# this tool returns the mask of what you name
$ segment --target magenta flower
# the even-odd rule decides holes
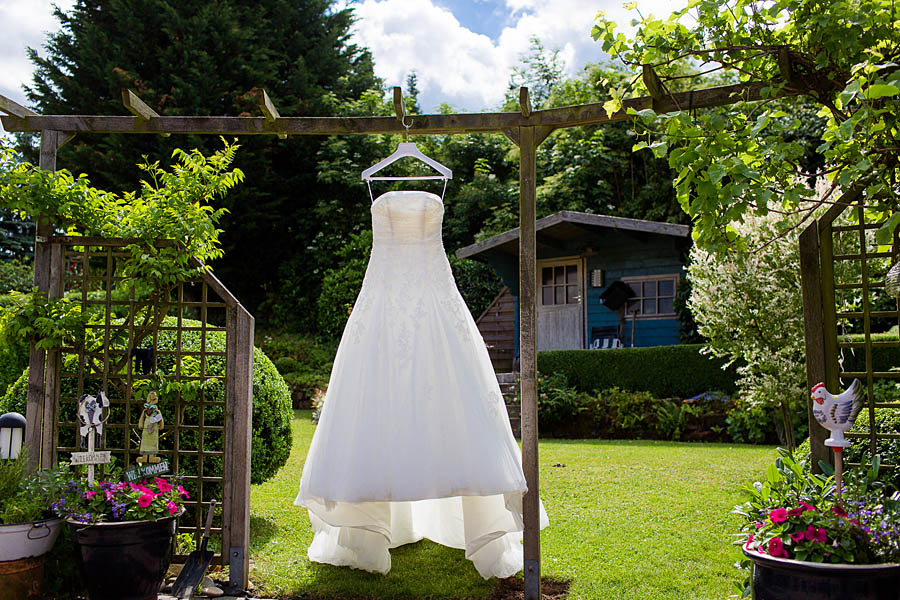
[[[784,548],[783,543],[780,537],[775,537],[770,540],[767,547],[769,555],[776,557],[787,558],[788,554]]]
[[[749,549],[750,548],[750,544],[754,541],[754,535],[752,534],[750,534],[748,539],[746,543],[745,544],[745,548]]]
[[[160,478],[156,478],[155,481],[157,487],[161,493],[165,493],[172,490],[172,486],[169,482],[164,479]]]
[[[833,513],[841,517],[847,518],[849,516],[848,515],[844,509],[840,506],[839,505],[835,505],[831,509]]]
[[[782,508],[776,508],[769,513],[769,519],[774,523],[782,523],[788,519],[788,513],[786,509]]]
[[[138,500],[138,506],[145,508],[151,504],[153,499],[153,495],[145,493]]]
[[[791,516],[797,516],[801,515],[804,510],[803,508],[794,508],[787,511],[787,514]]]
[[[85,491],[83,495],[85,499],[90,499],[98,493],[96,491]]]
[[[189,495],[187,491],[180,485],[178,485],[177,488],[177,492],[185,499],[189,499]]]
[[[111,502],[112,502],[115,496],[114,495],[110,490],[105,490],[105,495],[106,501]]]
[[[792,533],[791,532],[790,537],[793,541],[798,542],[803,540],[805,536],[805,532],[801,531],[800,532]]]
[[[173,501],[169,501],[167,505],[168,512],[172,515],[176,514],[178,512],[178,508]]]
[[[819,528],[809,525],[805,533],[805,536],[807,540],[813,541],[819,543],[825,543],[827,539],[827,531],[823,528]]]
[[[800,503],[799,501],[799,506],[805,511],[816,511],[817,509],[813,506],[801,501]]]

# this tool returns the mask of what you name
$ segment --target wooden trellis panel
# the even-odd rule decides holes
[[[130,278],[121,272],[121,262],[128,254],[124,247],[132,240],[55,236],[45,242],[50,248],[50,294],[79,298],[82,312],[98,315],[101,322],[88,326],[82,339],[48,354],[41,397],[43,411],[42,462],[52,463],[79,449],[77,402],[80,395],[105,393],[110,402],[109,420],[105,423],[101,448],[111,451],[119,467],[135,464],[141,439],[137,424],[148,391],[157,391],[165,425],[160,438],[160,457],[169,461],[171,472],[184,477],[182,483],[190,495],[185,516],[180,520],[179,531],[192,533],[198,545],[207,508],[213,498],[221,505],[221,513],[214,518],[211,543],[222,542],[215,559],[230,566],[231,583],[245,587],[248,568],[253,319],[218,280],[208,273],[165,290],[141,290],[129,285]]]
[[[845,434],[847,438],[868,440],[868,458],[879,452],[879,441],[900,439],[900,435],[879,430],[875,417],[875,410],[900,410],[900,396],[894,391],[888,401],[876,397],[875,389],[888,383],[900,382],[900,372],[876,364],[875,353],[882,349],[900,349],[900,339],[895,335],[889,340],[872,332],[900,322],[897,298],[888,297],[884,288],[886,271],[897,261],[900,250],[896,236],[890,249],[879,248],[875,242],[875,232],[883,223],[870,221],[866,212],[861,188],[854,186],[830,209],[802,233],[800,240],[801,263],[807,358],[807,386],[811,387],[822,380],[832,392],[845,390],[854,378],[859,378],[866,390],[866,403],[856,420],[865,424],[865,431]],[[810,405],[809,417],[811,448],[815,466],[819,460],[833,462],[832,451],[823,444],[829,433],[813,419]],[[845,309],[850,298],[855,298],[857,309]],[[883,463],[887,468],[898,466]]]

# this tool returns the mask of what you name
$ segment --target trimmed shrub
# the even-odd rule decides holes
[[[300,364],[298,360],[289,356],[284,356],[274,360],[274,365],[280,374],[285,375],[285,374],[295,372],[300,370]]]
[[[290,422],[292,416],[290,391],[270,359],[258,348],[253,349],[253,399],[251,453],[251,483],[258,484],[270,479],[288,459],[292,442]],[[25,370],[0,400],[0,412],[15,411],[25,415],[28,369]],[[201,344],[201,333],[197,331],[182,331],[181,344],[184,351],[199,351]],[[206,350],[225,352],[225,332],[207,332]],[[206,406],[203,418],[207,424],[224,425],[224,411],[222,406]],[[177,342],[177,331],[164,331],[158,334],[158,350],[173,350]],[[206,371],[209,376],[224,376],[224,357],[208,357]],[[217,382],[205,388],[206,401],[224,401],[225,386]],[[174,355],[159,355],[158,368],[165,374],[174,373]],[[208,457],[204,462],[204,474],[209,475],[222,468],[220,457]],[[62,395],[75,396],[77,392],[74,378],[62,378]],[[211,450],[221,450],[221,438],[210,435],[204,438],[204,448]],[[185,411],[185,422],[197,424],[194,420],[199,418],[199,408],[188,405]],[[160,408],[164,415],[171,415],[175,409],[161,395]],[[183,327],[199,327],[201,322],[183,319]],[[182,462],[182,472],[190,468],[192,457],[186,457]],[[178,321],[168,316],[163,326],[174,327]],[[182,362],[182,373],[191,366],[186,356]],[[68,406],[64,410],[72,409],[72,413],[59,416],[74,419],[74,407]],[[109,436],[115,435],[115,430],[109,430]],[[194,432],[184,432],[187,436]]]
[[[639,439],[656,436],[652,433],[657,429],[656,408],[660,402],[652,393],[645,391],[628,391],[613,387],[600,392],[593,398],[592,406],[595,422],[595,427],[600,437],[634,439]]]
[[[544,351],[538,353],[538,369],[543,373],[560,373],[565,375],[570,385],[580,391],[591,392],[617,387],[623,390],[649,392],[658,397],[674,397],[687,398],[711,390],[719,390],[730,394],[735,391],[736,372],[733,367],[724,368],[725,361],[700,354],[701,344],[636,348],[628,348],[604,350],[566,350]]]

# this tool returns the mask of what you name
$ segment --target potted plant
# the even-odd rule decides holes
[[[869,468],[850,469],[845,473],[842,501],[837,498],[833,476],[812,474],[807,463],[795,460],[788,452],[779,449],[781,456],[768,468],[765,480],[744,487],[750,499],[734,510],[745,519],[739,541],[752,568],[752,584],[743,588],[744,596],[752,592],[755,600],[824,600],[853,598],[857,600],[898,600],[900,596],[900,495],[879,469],[880,463],[877,455]]]
[[[43,575],[44,555],[52,549],[60,530],[62,519],[53,514],[50,509],[51,500],[57,495],[66,472],[64,468],[27,474],[27,453],[22,452],[15,460],[0,461],[0,580],[4,581],[0,589],[0,600],[40,597]]]
[[[142,600],[156,597],[171,560],[177,518],[182,514],[188,494],[180,484],[161,478],[136,482],[72,480],[66,483],[60,496],[52,505],[57,514],[66,518],[83,581],[91,600]]]

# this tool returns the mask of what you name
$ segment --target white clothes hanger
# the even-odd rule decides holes
[[[441,197],[442,201],[446,189],[447,181],[452,178],[452,170],[422,153],[414,142],[409,142],[409,130],[412,120],[408,125],[405,121],[407,115],[403,115],[401,123],[406,129],[405,142],[401,142],[393,153],[389,156],[362,172],[362,179],[367,182],[371,197],[374,201],[370,181],[377,180],[395,181],[404,180],[444,180],[444,186]],[[438,175],[392,176],[374,176],[374,174],[402,158],[414,158],[426,164],[439,173]]]

